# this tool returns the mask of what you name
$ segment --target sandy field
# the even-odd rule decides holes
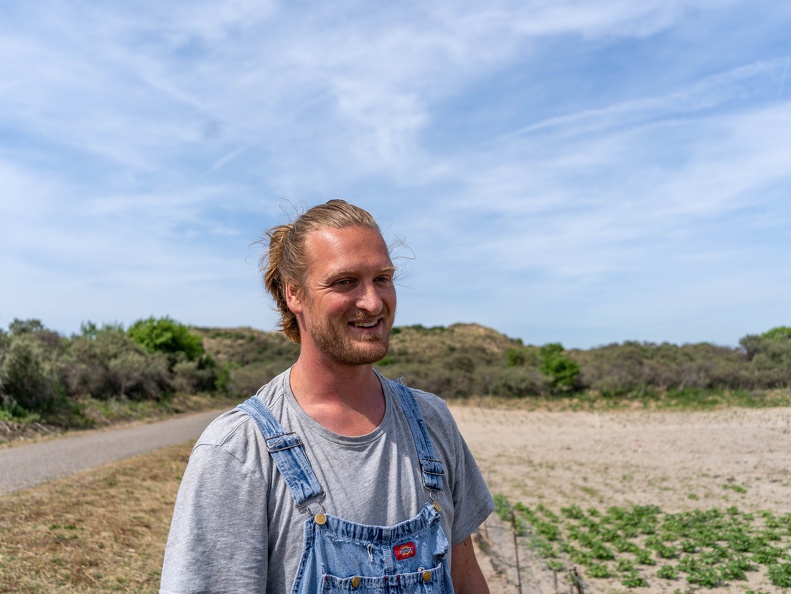
[[[639,411],[598,413],[576,412],[535,412],[454,404],[451,409],[493,493],[504,493],[512,503],[520,502],[532,508],[540,503],[557,512],[561,507],[576,504],[585,509],[593,506],[603,511],[611,505],[658,505],[663,512],[678,512],[696,509],[724,508],[733,505],[746,512],[766,510],[781,514],[791,512],[791,409],[731,409],[707,412],[667,412]],[[669,586],[651,584],[651,588],[628,589],[617,583],[591,582],[595,592],[654,592],[693,591],[683,579]],[[701,592],[717,593],[743,592],[752,588],[774,593],[777,589],[751,571],[749,582]],[[485,555],[482,564],[492,584],[492,592],[512,593],[518,590],[495,573]],[[522,576],[524,592],[554,592],[554,587],[539,575],[532,586],[524,584],[526,577]],[[509,576],[515,585],[515,570]],[[488,524],[495,529],[493,517]]]

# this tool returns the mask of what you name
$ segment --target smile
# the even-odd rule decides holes
[[[381,321],[378,319],[373,320],[359,321],[349,322],[352,326],[360,328],[371,328],[377,325]]]

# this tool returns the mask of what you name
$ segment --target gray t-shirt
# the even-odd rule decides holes
[[[235,409],[220,416],[207,428],[194,447],[179,490],[165,554],[160,593],[211,592],[253,592],[279,594],[290,591],[303,548],[303,524],[310,516],[298,510],[286,485],[268,453],[256,423],[246,414]],[[325,429],[302,410],[290,390],[288,370],[260,389],[257,394],[287,431],[294,431],[302,438],[311,466],[327,496],[323,506],[326,513],[360,524],[390,526],[415,517],[430,497],[421,482],[420,467],[414,441],[396,394],[388,381],[381,377],[387,407],[382,424],[369,434],[357,437],[342,436]],[[492,498],[472,456],[443,400],[431,394],[413,389],[429,432],[436,457],[445,464],[446,477],[441,498],[443,528],[452,546],[465,540],[494,509]]]

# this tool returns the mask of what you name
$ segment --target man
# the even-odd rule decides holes
[[[475,557],[470,536],[493,510],[492,498],[443,400],[384,378],[372,368],[387,352],[396,308],[395,269],[377,224],[368,212],[338,199],[308,210],[294,222],[268,231],[268,249],[261,259],[265,285],[277,303],[284,333],[301,347],[297,362],[241,406],[213,421],[195,445],[179,491],[164,560],[161,592],[245,592],[310,594],[316,592],[439,593],[480,594],[489,592]]]

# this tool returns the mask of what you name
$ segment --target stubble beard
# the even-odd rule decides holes
[[[372,364],[384,358],[389,349],[389,339],[392,326],[391,320],[386,315],[382,322],[389,325],[383,335],[364,335],[355,340],[343,335],[337,326],[329,320],[324,320],[322,324],[313,328],[311,332],[311,338],[321,352],[336,364],[347,366],[356,366]]]

